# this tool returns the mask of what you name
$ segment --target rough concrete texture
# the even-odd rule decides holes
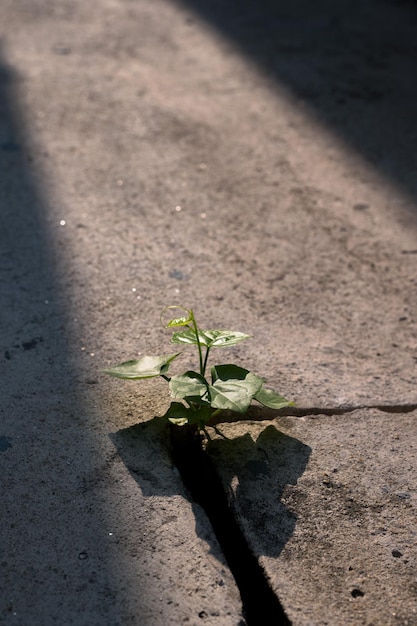
[[[415,461],[417,451],[416,412],[397,415],[371,410],[360,410],[342,416],[284,417],[258,423],[244,422],[218,426],[228,440],[217,436],[208,449],[220,472],[232,506],[253,551],[257,556],[292,623],[301,626],[315,624],[371,624],[375,626],[417,624],[417,481]]]
[[[165,430],[155,422],[131,432],[168,407],[162,381],[135,385],[107,379],[99,372],[110,363],[148,353],[167,353],[167,336],[158,324],[160,310],[167,304],[192,305],[203,325],[236,329],[255,336],[219,358],[245,364],[302,407],[337,409],[348,406],[417,405],[416,252],[416,89],[416,4],[377,1],[220,3],[214,0],[101,0],[99,4],[72,0],[2,0],[0,7],[0,260],[1,414],[0,455],[2,486],[0,621],[9,624],[92,624],[240,623],[239,596],[200,508],[191,506],[167,455]],[[324,472],[333,470],[334,437],[347,437],[357,413],[297,422],[297,440],[286,471],[321,488]],[[386,583],[404,600],[397,623],[413,623],[410,595],[400,584],[414,563],[405,556],[391,560],[381,534],[371,550],[387,551]],[[374,451],[387,424],[403,426],[402,436],[411,437],[413,412],[404,417],[371,412],[373,428],[361,430],[364,448]],[[312,564],[317,531],[304,525],[305,569],[329,581],[329,560]],[[367,530],[347,521],[341,549],[355,554],[344,589],[361,584],[357,548],[345,538]],[[351,600],[349,619],[368,624],[370,597],[383,593],[372,583],[363,597]],[[328,502],[318,511],[314,488],[295,515],[323,519]],[[361,493],[361,510],[373,505],[380,477],[367,468],[368,495]],[[329,601],[315,607],[315,624],[328,622]],[[284,556],[284,540],[298,542],[297,523],[278,539]],[[412,464],[404,448],[397,474],[406,477]],[[262,557],[273,573],[281,558],[274,554]],[[344,478],[345,490],[356,489],[354,470]],[[311,614],[299,595],[301,621]],[[280,575],[273,575],[274,586],[287,589]],[[191,366],[187,351],[177,366]],[[405,512],[414,501],[398,499]],[[375,573],[386,560],[372,562]],[[343,493],[323,486],[324,494]],[[329,440],[327,455],[320,442]]]

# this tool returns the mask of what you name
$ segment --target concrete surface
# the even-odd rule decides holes
[[[306,480],[316,485],[303,505],[293,502],[297,517],[327,514],[328,500],[318,512],[317,498],[324,473],[333,468],[334,437],[346,437],[358,415],[372,415],[372,429],[361,430],[364,448],[374,451],[387,424],[403,426],[401,437],[411,438],[414,413],[401,414],[401,409],[417,407],[416,250],[416,82],[412,79],[416,60],[414,2],[300,2],[220,3],[214,1],[118,0],[85,3],[80,0],[3,0],[0,7],[0,262],[1,412],[0,455],[2,486],[0,621],[9,624],[94,624],[239,623],[241,610],[237,591],[201,510],[190,503],[167,454],[165,431],[150,421],[132,459],[129,428],[162,413],[168,405],[162,382],[137,385],[107,379],[99,372],[111,363],[146,353],[166,353],[168,336],[158,325],[160,310],[169,303],[192,306],[203,325],[236,329],[255,336],[218,359],[236,360],[262,376],[305,411],[305,421],[294,422],[299,443],[286,441],[295,454],[284,474],[304,494]],[[403,578],[416,566],[411,557],[389,557],[391,545],[376,542],[346,518],[346,535],[358,536],[373,556],[373,572],[388,563],[381,587],[372,581],[364,596],[341,601],[340,612],[361,624],[372,624],[371,598],[379,602],[386,587],[401,605],[396,624],[415,624],[410,591],[402,589]],[[301,542],[296,521],[277,540],[281,556],[304,545],[305,559],[296,558],[293,572],[310,571],[317,551],[316,529],[303,522]],[[281,578],[279,554],[264,554],[274,586],[286,595],[289,582]],[[291,604],[279,595],[297,625],[311,615],[305,593]],[[410,451],[404,446],[397,470],[411,486]],[[354,489],[361,450],[357,447],[345,490]],[[330,602],[316,605],[313,624],[326,624]],[[307,416],[309,409],[326,410],[316,434]],[[367,464],[365,488],[380,485],[379,471]],[[343,585],[343,594],[362,582],[355,568]],[[404,525],[411,521],[414,499],[402,499]],[[374,489],[360,495],[361,511],[377,501]],[[314,571],[325,580],[332,574],[327,561],[321,560]],[[360,406],[360,413],[332,416],[333,412]],[[377,406],[397,409],[398,415],[371,412]],[[361,560],[354,546],[349,546],[356,569]],[[177,367],[192,365],[186,351]],[[292,573],[293,586],[306,575]],[[345,538],[334,554],[347,551]],[[330,443],[326,454],[318,435]]]
[[[390,414],[372,410],[359,410],[343,416],[283,417],[261,423],[245,422],[218,425],[227,440],[216,436],[208,451],[218,467],[232,506],[250,544],[293,624],[370,624],[377,626],[417,624],[417,478],[415,464],[417,450],[416,411],[406,414]]]

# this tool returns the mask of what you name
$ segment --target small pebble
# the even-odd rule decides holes
[[[9,438],[5,436],[0,436],[0,452],[3,452],[12,447],[12,445]]]
[[[52,51],[53,53],[58,55],[65,56],[70,55],[72,51],[70,47],[66,45],[59,44],[54,46],[53,45]]]

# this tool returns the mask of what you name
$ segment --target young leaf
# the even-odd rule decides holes
[[[289,401],[285,398],[279,394],[271,390],[261,387],[261,389],[255,394],[254,399],[265,406],[269,408],[276,409],[280,409],[288,406],[292,406],[294,403]]]
[[[217,409],[230,410],[240,413],[245,413],[254,397],[261,388],[263,383],[262,379],[243,368],[231,364],[214,366],[211,370],[213,384],[209,386],[209,390],[212,407]]]
[[[198,372],[188,371],[185,374],[172,377],[169,384],[172,397],[176,399],[183,399],[189,397],[194,397],[205,400],[208,394],[208,383]]]
[[[169,306],[164,308],[161,314],[161,322],[164,315],[165,311],[172,309],[178,309],[186,312],[188,316],[184,316],[172,319],[166,325],[164,324],[165,328],[171,328],[176,327],[187,326],[188,324],[193,322],[193,312],[181,306]]]
[[[138,360],[133,360],[124,362],[109,369],[104,370],[104,372],[112,376],[124,379],[141,379],[152,378],[166,373],[169,369],[169,365],[180,353],[163,356],[145,356]]]
[[[192,321],[190,318],[184,317],[180,317],[182,318],[175,318],[169,321],[167,325],[166,324],[166,328],[170,328],[177,327],[186,326]]]
[[[214,347],[228,347],[236,344],[250,337],[250,335],[235,331],[221,330],[200,330],[198,334],[198,338],[201,345],[209,348]],[[172,343],[185,344],[197,344],[197,337],[195,332],[192,328],[187,330],[173,333],[171,341]]]

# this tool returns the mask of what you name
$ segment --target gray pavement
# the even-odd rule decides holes
[[[415,624],[417,619],[416,590],[417,531],[415,458],[417,452],[416,411],[405,415],[382,413],[375,410],[359,410],[343,416],[283,417],[271,421],[222,424],[219,428],[227,440],[217,436],[208,449],[219,470],[233,509],[256,555],[293,624],[307,625],[314,624]]]
[[[239,593],[203,510],[192,503],[170,458],[166,428],[152,417],[163,414],[169,402],[162,381],[135,385],[106,378],[100,371],[112,363],[147,353],[167,353],[169,337],[159,325],[159,312],[168,303],[193,307],[202,325],[230,328],[253,335],[253,339],[232,349],[226,357],[251,369],[298,405],[297,416],[278,417],[258,410],[252,420],[219,426],[231,440],[215,441],[209,450],[217,465],[242,529],[293,624],[417,624],[415,423],[417,403],[417,241],[415,29],[417,14],[414,3],[369,2],[365,4],[288,2],[250,4],[159,0],[104,0],[95,4],[72,0],[3,0],[0,7],[0,181],[1,495],[0,623],[20,625],[239,624],[243,618]],[[186,350],[177,367],[193,365]]]

